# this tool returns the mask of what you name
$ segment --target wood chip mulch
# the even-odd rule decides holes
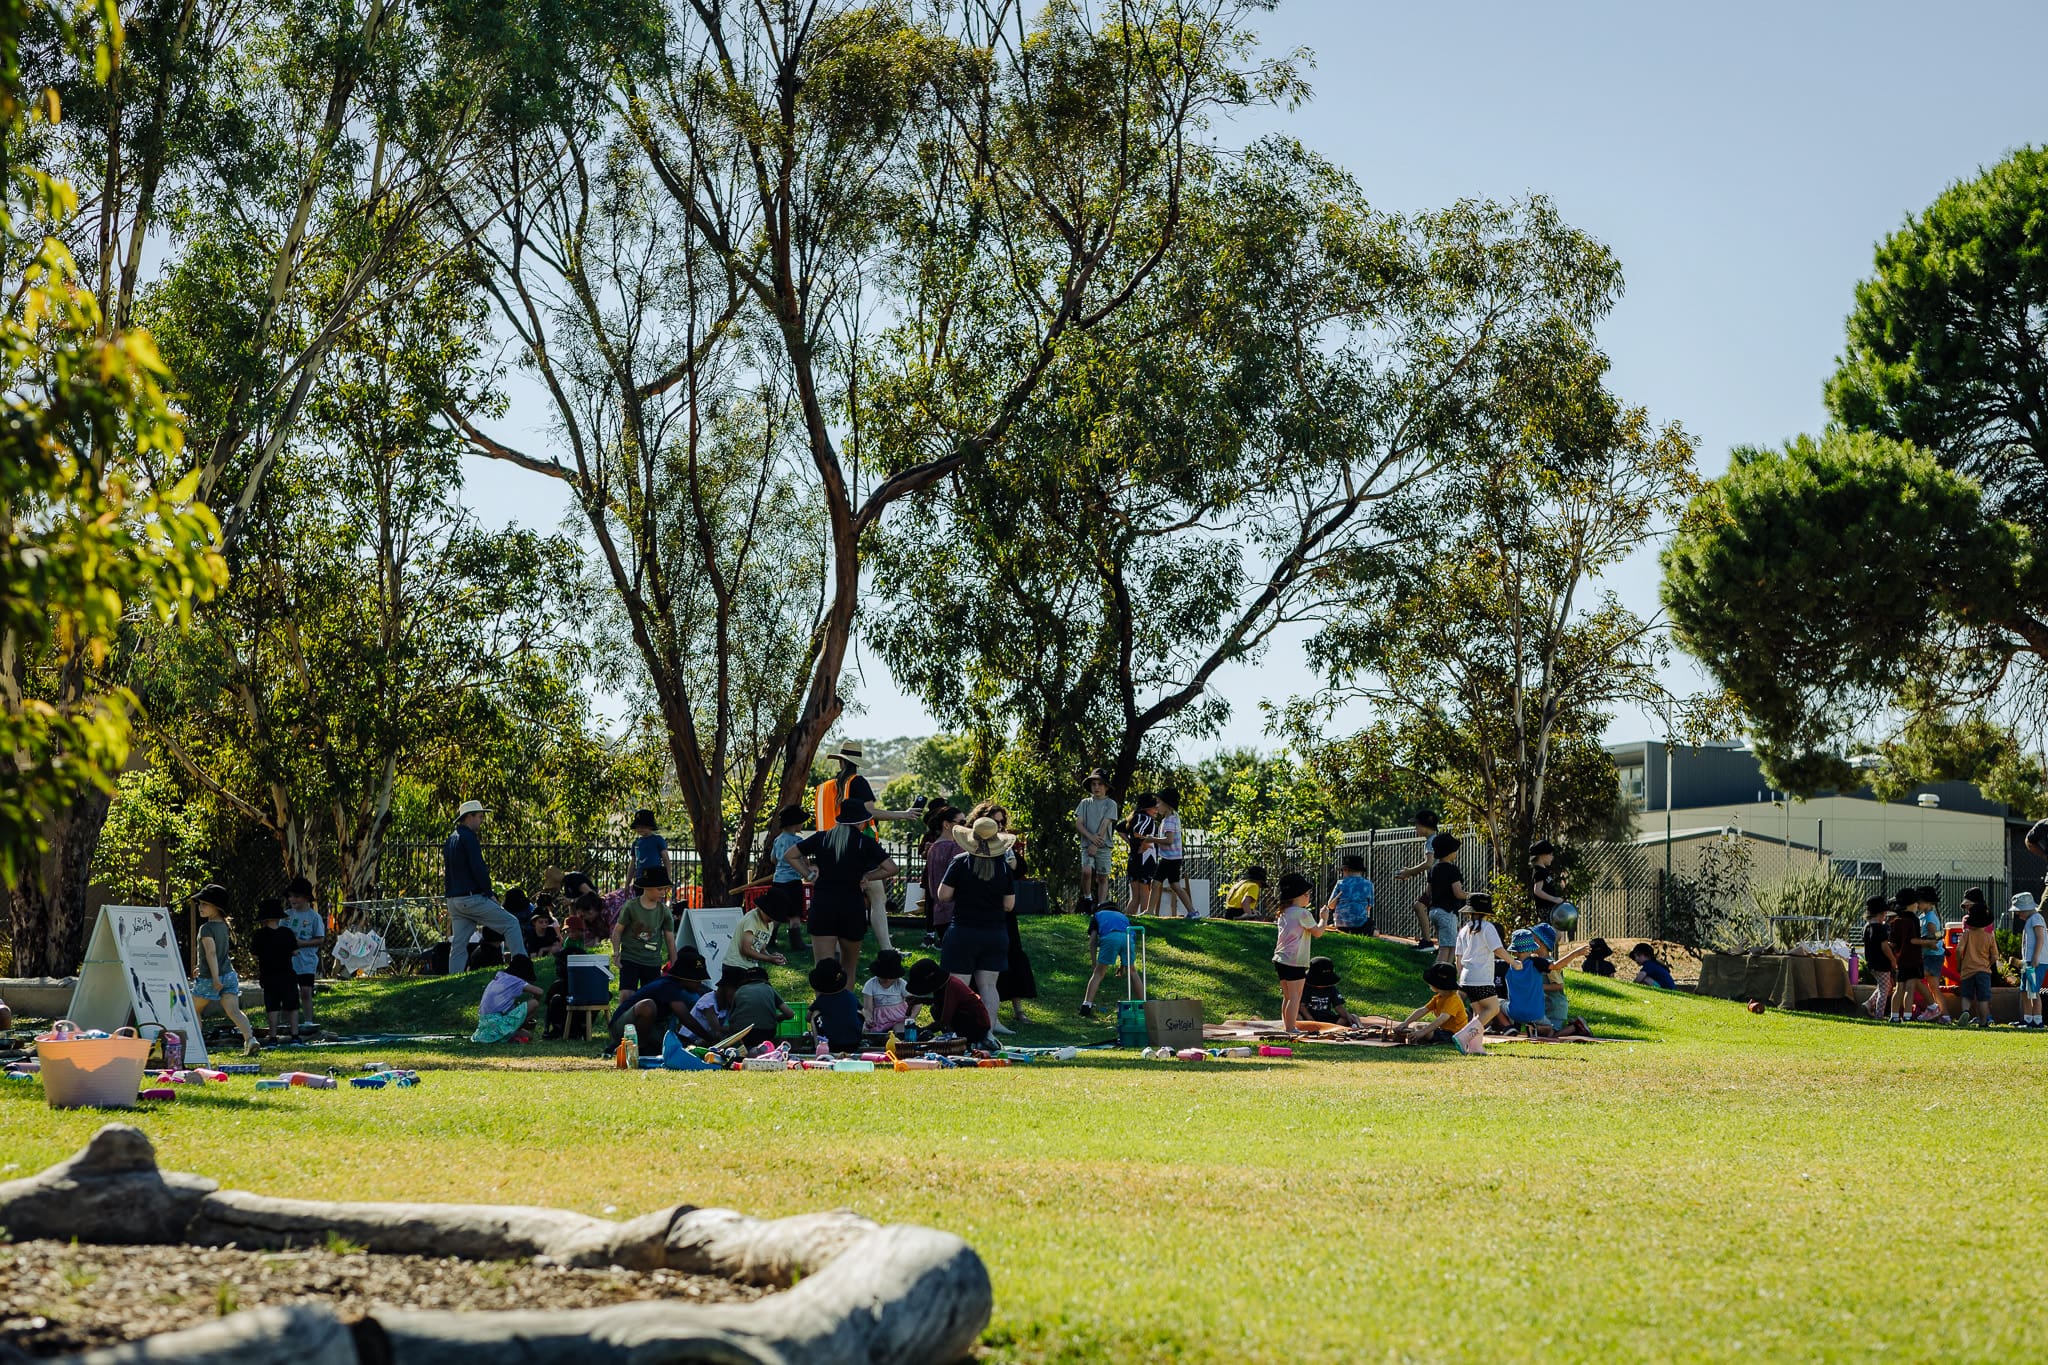
[[[0,1361],[12,1351],[43,1358],[103,1347],[183,1328],[241,1309],[311,1300],[327,1302],[346,1318],[391,1308],[482,1310],[594,1308],[643,1299],[673,1299],[696,1303],[749,1301],[768,1291],[722,1279],[672,1271],[572,1270],[518,1263],[322,1251],[263,1252],[228,1248],[74,1246],[52,1240],[0,1244]]]

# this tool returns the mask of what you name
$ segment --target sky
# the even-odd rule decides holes
[[[1981,0],[1677,4],[1285,0],[1259,24],[1269,52],[1311,49],[1313,99],[1292,111],[1263,111],[1218,134],[1226,144],[1283,131],[1350,170],[1377,206],[1401,211],[1435,208],[1465,197],[1550,196],[1566,220],[1609,243],[1624,264],[1626,295],[1600,332],[1616,394],[1662,421],[1677,420],[1698,439],[1703,474],[1719,473],[1732,446],[1776,443],[1825,423],[1822,386],[1841,347],[1843,321],[1877,242],[1948,186],[2023,144],[2048,142],[2048,5],[2039,0]],[[1215,685],[1233,709],[1223,735],[1187,747],[1192,758],[1225,744],[1270,747],[1259,705],[1314,690],[1298,636],[1277,640],[1262,660],[1222,671]],[[486,521],[555,529],[567,506],[560,483],[487,461],[471,460],[465,497]],[[867,713],[844,724],[848,733],[880,737],[932,733],[937,723],[900,692],[875,653],[857,648],[847,681]],[[1655,546],[1609,575],[1609,586],[1640,613],[1656,612]],[[516,394],[507,426],[531,447],[546,445],[533,396]],[[1661,734],[1656,719],[1624,712],[1609,727],[1613,741]],[[1680,658],[1670,681],[1679,692],[1697,690],[1704,678]]]

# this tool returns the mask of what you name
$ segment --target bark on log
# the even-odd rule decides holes
[[[356,1333],[329,1308],[312,1303],[250,1309],[200,1326],[71,1357],[79,1365],[143,1365],[147,1362],[177,1361],[184,1365],[194,1362],[217,1365],[369,1365],[365,1355],[359,1351]]]
[[[658,1211],[622,1224],[562,1210],[516,1206],[333,1202],[275,1198],[238,1191],[220,1191],[203,1200],[184,1240],[199,1245],[234,1245],[269,1249],[320,1244],[332,1231],[376,1253],[451,1256],[480,1261],[536,1259],[577,1268],[599,1268],[615,1264],[640,1271],[663,1267],[669,1227],[688,1206]]]
[[[110,1124],[101,1128],[77,1154],[33,1176],[0,1184],[0,1223],[15,1240],[48,1239],[106,1244],[164,1244],[182,1242],[200,1204],[219,1187],[215,1181],[183,1173],[159,1170],[152,1144],[141,1131],[128,1125]]]
[[[584,1268],[612,1264],[645,1270],[664,1266],[769,1286],[795,1286],[752,1303],[705,1305],[653,1300],[572,1312],[413,1312],[387,1309],[350,1324],[319,1303],[265,1309],[73,1359],[103,1365],[174,1359],[194,1365],[243,1365],[287,1359],[306,1365],[607,1365],[792,1365],[804,1361],[955,1362],[967,1354],[989,1319],[993,1294],[985,1266],[957,1236],[912,1226],[882,1227],[844,1211],[761,1222],[727,1210],[679,1206],[620,1223],[547,1208],[306,1202],[219,1190],[211,1180],[158,1170],[149,1139],[131,1126],[110,1123],[75,1156],[36,1176],[0,1185],[0,1223],[16,1236],[110,1243],[220,1243],[269,1248],[317,1241],[334,1232],[380,1252],[500,1259],[533,1257]]]

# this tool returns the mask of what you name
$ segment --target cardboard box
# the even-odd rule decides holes
[[[1149,1045],[1156,1047],[1164,1046],[1176,1049],[1201,1046],[1204,1017],[1202,1002],[1198,999],[1149,999],[1143,1003]]]

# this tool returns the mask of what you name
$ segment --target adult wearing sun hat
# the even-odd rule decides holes
[[[1016,840],[993,815],[983,814],[969,826],[955,826],[951,837],[961,850],[947,870],[935,894],[953,909],[953,919],[941,944],[940,966],[957,981],[971,985],[982,999],[994,1029],[997,1020],[999,975],[1010,965],[1009,915],[1013,915],[1017,896],[1008,858]]]
[[[444,887],[450,927],[449,975],[461,974],[467,969],[470,938],[483,927],[493,929],[504,938],[506,959],[526,955],[524,936],[516,919],[497,901],[483,855],[479,830],[489,809],[479,801],[468,800],[459,807],[455,826],[444,845]]]
[[[842,804],[840,819],[831,829],[818,831],[786,851],[784,858],[813,884],[809,921],[815,961],[836,956],[852,981],[857,975],[861,945],[869,929],[868,887],[882,883],[897,872],[897,865],[867,827],[871,814],[864,800],[850,799]]]

